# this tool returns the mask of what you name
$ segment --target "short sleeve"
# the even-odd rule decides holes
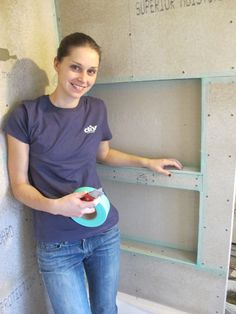
[[[5,133],[10,135],[25,143],[29,144],[30,140],[29,141],[28,126],[28,117],[26,109],[24,106],[25,105],[21,105],[16,107],[10,114],[3,128],[3,130]]]
[[[106,141],[111,139],[112,138],[112,134],[110,129],[109,127],[107,114],[107,110],[105,104],[104,105],[104,116],[102,128],[102,141]]]

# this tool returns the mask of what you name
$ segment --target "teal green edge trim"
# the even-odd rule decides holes
[[[199,214],[198,233],[198,237],[197,260],[197,264],[200,265],[203,261],[202,251],[203,243],[204,221],[205,200],[206,188],[206,158],[207,154],[206,149],[206,126],[207,120],[206,122],[207,112],[207,85],[206,80],[202,79],[201,82],[201,144],[200,169],[203,176],[202,179],[202,193],[200,193],[199,204]]]
[[[190,80],[188,79],[195,80],[193,79],[200,80],[218,80],[218,78],[221,82],[223,77],[224,78],[230,80],[233,78],[235,79],[236,77],[236,71],[234,70],[233,72],[217,73],[215,73],[211,75],[200,75],[200,74],[195,76],[191,75],[178,75],[170,77],[172,76],[148,77],[136,77],[138,78],[132,77],[121,77],[117,78],[112,77],[103,80],[102,78],[97,80],[96,85],[104,85],[120,83],[128,83],[143,82],[156,81],[177,80]]]

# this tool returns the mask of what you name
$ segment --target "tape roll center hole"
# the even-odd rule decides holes
[[[95,209],[95,212],[87,214],[84,214],[82,217],[85,219],[90,220],[94,219],[97,215],[97,211]]]

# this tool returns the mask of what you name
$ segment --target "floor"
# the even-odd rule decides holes
[[[151,314],[151,312],[147,312],[146,310],[143,310],[126,302],[118,300],[117,303],[119,310],[119,314],[149,314],[149,313]]]
[[[119,309],[119,314],[190,314],[185,312],[184,312],[159,304],[139,298],[118,292],[117,304]]]

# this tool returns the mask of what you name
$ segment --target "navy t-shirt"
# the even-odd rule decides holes
[[[107,121],[107,117],[106,108],[102,100],[88,96],[81,97],[77,107],[68,109],[54,106],[47,95],[45,95],[31,101],[26,101],[12,112],[4,128],[5,132],[23,142],[29,144],[30,149],[29,154],[29,179],[31,184],[45,196],[49,198],[58,198],[73,192],[79,187],[87,186],[96,188],[100,188],[101,184],[96,171],[96,155],[98,147],[101,141],[110,140],[112,136]],[[65,217],[61,215],[54,215],[44,212],[36,210],[33,211],[36,237],[40,241],[72,241],[90,237],[105,231],[114,225],[118,222],[118,213],[112,204],[106,221],[100,227],[85,227],[78,224],[69,217]]]

